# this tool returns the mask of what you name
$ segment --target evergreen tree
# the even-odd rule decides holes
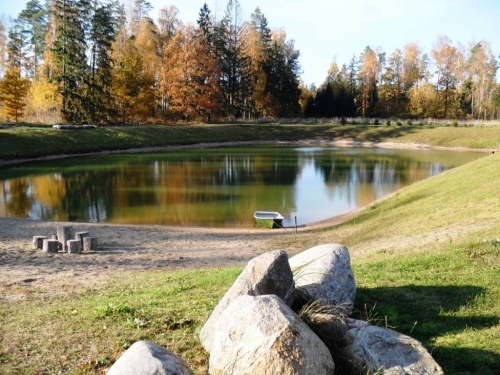
[[[17,20],[22,26],[22,36],[27,42],[27,51],[26,53],[29,59],[29,65],[24,67],[27,77],[34,78],[38,73],[38,69],[42,61],[45,48],[45,36],[47,25],[47,10],[42,6],[38,0],[30,0],[20,14]]]
[[[316,97],[316,116],[319,117],[330,118],[336,116],[335,99],[334,93],[331,82],[327,82],[323,88],[319,90]]]
[[[212,32],[213,34],[213,26],[211,16],[210,17],[211,12],[206,2],[202,7],[199,12],[199,17],[197,21],[198,26],[199,26],[202,33],[208,41],[210,41]]]
[[[244,53],[247,46],[242,39],[243,25],[241,15],[241,8],[238,0],[229,0],[226,9],[225,14],[223,18],[216,27],[214,35],[215,39],[215,47],[219,60],[221,70],[221,74],[219,82],[222,94],[222,104],[228,116],[237,118],[245,116],[248,106],[248,102],[250,94],[250,60]]]
[[[80,1],[76,0],[54,0],[53,7],[53,11],[55,23],[55,40],[52,47],[55,62],[57,66],[57,73],[53,78],[59,85],[58,90],[62,98],[62,106],[61,111],[64,119],[71,123],[82,123],[87,121],[88,105],[86,100],[89,77],[88,67],[86,63],[86,45],[84,25],[84,20]]]
[[[27,40],[23,36],[23,25],[21,20],[16,19],[13,24],[9,30],[8,34],[7,51],[7,64],[10,68],[14,67],[18,70],[20,75],[26,75],[30,65],[27,52],[28,46]]]
[[[88,97],[89,109],[87,116],[90,122],[104,123],[112,121],[113,115],[113,102],[111,94],[112,76],[112,69],[113,61],[111,56],[112,50],[112,44],[115,40],[116,32],[113,21],[113,7],[109,5],[98,5],[93,14],[91,21],[91,29],[90,36],[91,40],[90,59],[90,71]]]
[[[131,14],[130,25],[130,33],[135,36],[138,32],[138,29],[140,24],[143,19],[146,19],[149,23],[153,23],[152,19],[149,17],[149,13],[152,9],[151,5],[148,1],[144,0],[134,0],[133,6]]]
[[[299,102],[301,94],[298,77],[300,70],[300,65],[298,60],[300,53],[294,47],[293,41],[286,41],[286,36],[283,31],[282,33],[275,33],[271,47],[265,67],[267,77],[266,90],[270,102],[271,116],[284,118],[289,117],[294,117],[300,115],[300,104]]]

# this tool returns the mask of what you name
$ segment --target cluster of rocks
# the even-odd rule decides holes
[[[410,375],[443,374],[442,370],[423,346],[417,340],[389,329],[373,326],[363,321],[350,319],[356,291],[355,279],[351,269],[349,252],[345,246],[334,244],[326,244],[309,249],[289,259],[287,253],[279,250],[266,253],[251,260],[232,286],[218,304],[200,332],[200,339],[203,346],[210,354],[207,374],[304,375],[316,375],[340,373],[349,374],[361,373],[365,374]],[[146,341],[140,341],[131,346],[108,371],[107,375],[148,374],[191,375],[190,367],[183,359],[168,350]]]
[[[78,254],[84,251],[92,251],[97,250],[97,237],[90,235],[88,231],[75,232],[72,226],[66,226],[62,225],[57,227],[57,234],[52,234],[50,239],[48,236],[33,236],[33,250],[40,249],[45,252],[56,253],[60,250],[62,250],[68,253],[74,253]]]

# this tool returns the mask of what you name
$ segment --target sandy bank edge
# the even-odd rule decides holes
[[[68,154],[52,155],[36,158],[5,160],[0,160],[0,167],[7,167],[19,164],[40,161],[45,161],[76,157],[115,154],[142,153],[150,153],[170,151],[184,149],[209,148],[238,146],[255,145],[286,145],[309,146],[355,147],[401,149],[418,149],[441,150],[472,152],[494,153],[497,150],[492,148],[479,149],[475,148],[458,147],[433,146],[428,144],[418,143],[380,142],[363,141],[343,140],[326,141],[328,140],[302,140],[298,141],[247,141],[225,142],[199,143],[188,145],[176,145],[115,150],[106,150],[97,152],[87,153]]]

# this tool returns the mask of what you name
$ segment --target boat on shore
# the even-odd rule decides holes
[[[277,212],[267,211],[254,211],[254,217],[256,221],[257,225],[271,229],[276,228],[282,228],[282,223],[284,218],[281,214]]]

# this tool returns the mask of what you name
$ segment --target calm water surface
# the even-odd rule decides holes
[[[213,227],[253,227],[253,211],[260,210],[278,211],[285,216],[284,226],[293,225],[295,215],[300,225],[346,213],[417,181],[430,177],[483,156],[485,154],[444,151],[350,148],[317,148],[271,147],[195,149],[155,154],[136,154],[78,158],[54,162],[37,163],[0,170],[0,217],[27,217],[38,220],[102,222],[140,224],[156,224]]]

